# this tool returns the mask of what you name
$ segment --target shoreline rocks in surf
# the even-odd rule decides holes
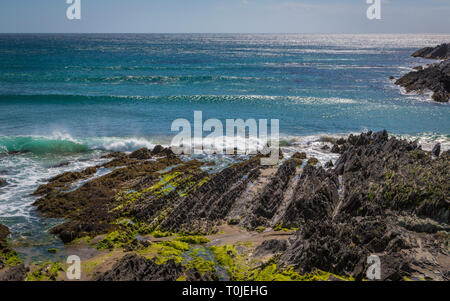
[[[394,83],[404,88],[408,94],[410,92],[425,93],[431,91],[433,100],[439,102],[448,102],[450,98],[450,43],[445,44],[433,48],[431,47],[427,47],[419,50],[412,54],[413,57],[419,57],[429,59],[435,59],[444,60],[441,62],[432,64],[425,68],[421,67],[422,66],[415,68],[415,71],[407,73]]]
[[[450,58],[450,43],[445,43],[434,47],[426,47],[418,50],[411,55],[414,57],[419,57],[429,59],[443,60],[448,59]]]
[[[9,236],[10,232],[9,228],[1,224],[0,225],[0,281],[22,281],[26,279],[26,274],[28,270],[21,261],[16,252],[8,245],[7,238]]]
[[[300,152],[280,162],[279,166],[261,166],[259,155],[244,159],[216,172],[206,172],[203,168],[207,163],[194,160],[181,160],[167,148],[141,149],[131,154],[111,153],[109,162],[92,168],[116,167],[111,173],[89,180],[93,172],[86,170],[77,174],[67,173],[53,179],[35,192],[41,197],[34,203],[41,216],[64,218],[69,221],[50,230],[66,243],[85,237],[97,238],[92,240],[92,245],[103,250],[123,249],[130,251],[156,249],[153,259],[160,263],[166,247],[176,248],[167,253],[183,254],[192,247],[178,240],[186,236],[191,238],[184,240],[195,245],[205,237],[217,235],[223,226],[236,227],[257,237],[261,235],[262,244],[265,240],[263,234],[272,231],[285,231],[289,238],[280,250],[277,246],[282,243],[267,243],[255,254],[273,255],[273,272],[285,275],[292,266],[290,277],[300,279],[305,275],[316,275],[320,271],[353,279],[365,279],[366,257],[373,253],[382,254],[383,280],[400,280],[413,277],[437,280],[449,279],[448,253],[450,206],[450,177],[448,169],[450,151],[436,155],[422,150],[419,144],[391,137],[385,131],[377,133],[369,132],[332,141],[332,151],[341,154],[335,165],[326,170],[315,161]],[[128,266],[143,259],[128,256],[100,279],[104,280],[133,279],[154,279],[142,271],[128,270]],[[232,275],[236,269],[229,269],[230,279],[239,279],[244,275],[251,279],[268,266],[245,267],[255,273],[247,274]],[[198,271],[185,273],[173,264],[161,268],[163,275],[172,275],[173,269],[177,271],[172,277],[189,274],[198,275]],[[82,186],[70,191],[64,188],[81,177],[88,179]],[[210,246],[216,259],[226,255],[219,252],[227,246]],[[424,252],[433,254],[431,262],[420,257]],[[147,262],[148,271],[157,270],[152,262]],[[256,245],[246,254],[252,258]],[[161,241],[154,241],[155,237],[168,237]]]

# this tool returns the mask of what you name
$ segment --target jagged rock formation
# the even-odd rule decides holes
[[[135,254],[127,254],[115,264],[112,269],[99,276],[96,280],[99,281],[175,281],[181,276],[184,271],[184,267],[182,265],[178,264],[171,260],[164,264],[157,264],[151,260]]]
[[[428,47],[416,51],[412,56],[417,57],[421,57],[431,59],[441,59],[445,61],[433,64],[425,68],[416,68],[416,70],[405,75],[396,81],[395,84],[404,87],[407,93],[412,92],[424,93],[428,91],[432,91],[432,99],[438,102],[448,102],[450,98],[450,64],[449,60],[450,54],[450,43],[440,45],[434,48]]]
[[[26,277],[28,270],[28,269],[24,264],[20,264],[12,267],[3,272],[0,273],[0,281],[24,281]]]
[[[432,152],[432,154],[437,157],[440,155],[441,149],[441,145],[442,144],[438,143],[433,147]]]
[[[7,229],[9,228],[1,224],[0,225],[0,242],[3,241],[5,241],[7,237],[10,233],[9,229]]]
[[[280,255],[279,264],[284,267],[292,266],[301,274],[313,272],[318,269],[336,274],[364,278],[369,254],[378,254],[382,259],[382,279],[397,280],[415,275],[432,279],[448,279],[449,259],[450,177],[448,168],[450,156],[448,151],[437,156],[422,150],[417,143],[392,138],[384,131],[377,133],[368,132],[335,141],[332,151],[342,154],[333,167],[329,164],[326,170],[313,159],[304,164],[305,156],[298,154],[274,167],[260,166],[260,156],[252,157],[215,172],[206,172],[208,164],[194,160],[182,161],[167,149],[140,150],[130,155],[116,153],[111,155],[112,161],[95,168],[116,167],[111,173],[90,180],[74,190],[66,189],[72,184],[58,178],[39,188],[37,192],[49,192],[36,201],[37,208],[44,216],[63,217],[71,220],[51,230],[65,241],[70,241],[78,237],[107,233],[113,230],[128,231],[118,220],[127,219],[133,222],[134,231],[143,224],[147,230],[191,234],[211,234],[216,232],[219,226],[226,223],[239,226],[250,231],[278,228],[283,229],[299,229],[288,241],[266,240],[254,251],[255,256]],[[173,263],[157,268],[146,259],[129,256],[120,261],[112,271],[102,276],[104,280],[173,278],[183,272],[186,279],[211,280],[216,275],[182,270]],[[131,239],[127,244],[129,250],[138,249]]]
[[[433,92],[432,99],[438,102],[448,102],[450,95],[450,62],[447,60],[441,63],[435,63],[424,69],[408,73],[396,81],[395,84],[404,87],[407,93],[414,92],[424,93],[428,91]]]
[[[412,54],[413,57],[420,57],[430,59],[438,59],[442,60],[450,58],[450,43],[446,43],[433,47],[426,47],[421,49],[417,51]]]
[[[288,245],[287,241],[272,239],[271,240],[267,240],[265,241],[259,246],[255,249],[254,255],[258,257],[266,256],[267,255],[278,254],[282,253],[286,250]]]

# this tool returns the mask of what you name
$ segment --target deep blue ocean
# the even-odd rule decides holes
[[[63,171],[78,170],[101,161],[100,156],[109,151],[128,151],[170,142],[172,122],[178,118],[193,119],[194,110],[203,111],[203,118],[279,119],[281,135],[287,148],[303,149],[323,160],[336,159],[330,154],[322,154],[319,146],[320,136],[343,135],[355,132],[386,129],[392,134],[411,139],[419,139],[426,149],[440,140],[446,149],[450,144],[450,105],[434,103],[425,95],[405,95],[388,77],[399,77],[415,66],[429,64],[433,61],[411,58],[410,54],[419,48],[450,41],[450,35],[299,35],[169,34],[15,35],[1,34],[0,39],[0,177],[9,183],[0,190],[0,222],[10,227],[13,233],[12,241],[21,252],[32,258],[42,253],[51,245],[64,249],[60,242],[46,232],[53,225],[61,221],[40,219],[30,205],[35,199],[29,195],[39,185]],[[53,166],[66,161],[71,164],[61,167]]]

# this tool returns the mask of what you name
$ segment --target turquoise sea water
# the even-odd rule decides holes
[[[64,247],[46,231],[57,221],[40,219],[30,205],[35,199],[29,195],[39,185],[62,171],[81,169],[100,161],[99,157],[107,151],[131,151],[144,146],[151,147],[159,143],[167,144],[175,133],[170,131],[172,121],[178,118],[193,119],[193,110],[202,110],[204,118],[280,119],[280,133],[289,147],[303,149],[323,159],[333,159],[332,155],[320,153],[317,142],[321,135],[343,135],[353,132],[386,129],[393,134],[419,140],[427,147],[440,140],[446,149],[450,142],[450,105],[434,103],[419,95],[405,95],[388,79],[391,75],[396,77],[430,61],[412,58],[410,54],[418,48],[450,41],[450,35],[165,35],[0,35],[0,177],[9,184],[0,189],[0,222],[9,226],[13,232],[12,239],[24,253],[43,253],[50,246]],[[69,165],[58,167],[53,166],[68,161]]]

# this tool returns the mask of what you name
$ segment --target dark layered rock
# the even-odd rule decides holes
[[[381,223],[377,223],[375,219],[362,223],[355,220],[348,224],[337,224],[326,219],[322,221],[311,221],[305,224],[296,234],[292,241],[290,246],[281,257],[281,262],[287,265],[293,265],[299,273],[304,274],[319,269],[337,274],[344,274],[353,276],[358,279],[363,279],[366,268],[366,263],[365,259],[370,255],[371,251],[367,246],[370,242],[379,250],[388,243],[386,242],[380,242],[378,237],[383,237],[385,230],[385,226]],[[364,237],[358,237],[361,233]]]
[[[149,149],[145,148],[140,148],[142,149],[137,150],[129,155],[129,158],[136,159],[144,160],[153,158],[152,157],[152,154]]]
[[[126,255],[115,264],[112,269],[97,277],[96,281],[175,281],[182,275],[185,269],[182,265],[175,263],[172,259],[163,264],[157,264],[153,261],[144,257],[133,254]]]
[[[0,178],[0,188],[7,185],[7,184],[6,180],[4,180]]]
[[[27,273],[29,270],[24,264],[20,264],[12,267],[0,273],[0,281],[23,281],[26,279]]]
[[[164,148],[163,146],[159,145],[158,145],[154,147],[151,153],[154,156],[161,156],[174,157],[175,155],[173,152],[170,148]]]
[[[396,81],[395,84],[404,87],[407,93],[412,92],[424,93],[428,91],[433,92],[432,99],[438,102],[448,102],[450,97],[450,63],[448,60],[441,63],[433,64],[422,70],[408,73]]]
[[[105,233],[115,230],[122,230],[122,225],[115,223],[119,217],[143,223],[151,229],[180,233],[210,234],[216,232],[221,224],[226,223],[237,225],[248,230],[259,228],[300,229],[287,241],[267,239],[253,252],[256,257],[279,255],[281,266],[292,266],[301,274],[313,272],[318,269],[336,274],[364,278],[367,267],[367,256],[378,253],[382,258],[382,280],[400,280],[419,271],[432,279],[442,279],[448,269],[445,236],[448,231],[450,208],[449,202],[450,188],[449,162],[450,152],[445,152],[437,156],[422,150],[418,143],[390,137],[386,131],[376,133],[368,132],[333,141],[333,149],[341,154],[334,167],[329,163],[326,170],[313,161],[301,168],[305,156],[299,153],[275,167],[260,166],[260,156],[253,156],[214,173],[208,173],[203,170],[204,163],[195,160],[182,161],[168,149],[157,147],[152,151],[142,150],[134,158],[115,153],[110,163],[124,165],[108,174],[88,182],[74,191],[63,192],[57,187],[70,183],[71,175],[67,174],[44,194],[35,204],[43,216],[62,217],[70,220],[51,231],[67,242],[79,237]],[[127,255],[110,271],[98,278],[102,280],[154,280],[177,279],[183,274],[189,281],[216,280],[214,273],[205,274],[193,269],[188,271],[172,262],[156,267],[154,262],[136,255]],[[137,251],[149,245],[132,238],[124,248],[128,251]],[[420,259],[424,252],[434,257],[428,261]],[[435,269],[442,272],[440,277],[432,273]],[[147,156],[152,156],[157,161],[149,161]]]
[[[438,143],[433,147],[432,152],[432,154],[437,157],[440,155],[441,149],[441,145],[442,144]]]
[[[0,225],[0,271],[1,269],[0,276],[0,281],[21,281],[25,280],[28,269],[23,264],[19,264],[14,266],[10,266],[6,260],[4,259],[4,255],[11,256],[17,256],[17,253],[9,246],[7,242],[7,238],[10,233],[9,228],[1,224]]]
[[[359,280],[365,279],[368,266],[367,258],[373,254],[380,254],[381,268],[381,281],[390,280],[397,281],[410,276],[414,271],[413,264],[414,260],[408,253],[412,247],[409,243],[414,241],[414,237],[404,233],[392,220],[379,217],[366,217],[364,218],[352,218],[345,222],[338,223],[328,220],[322,222],[312,221],[299,230],[293,238],[291,244],[281,257],[281,263],[288,266],[293,265],[299,273],[308,273],[318,269],[330,272],[339,275],[347,275]]]
[[[413,57],[420,57],[430,59],[439,59],[441,60],[450,58],[450,43],[446,43],[433,47],[426,47],[421,49],[417,51],[412,54]]]
[[[198,269],[192,268],[194,269],[190,269],[185,272],[186,277],[186,281],[219,281],[219,279],[216,273],[208,271],[206,273],[202,273],[197,270]]]
[[[235,202],[245,190],[250,182],[256,179],[260,174],[261,165],[260,164],[260,157],[255,157],[247,161],[230,166],[212,177],[211,180],[204,184],[175,207],[171,213],[160,223],[160,228],[166,230],[180,232],[201,233],[205,234],[215,232],[215,227],[225,219]]]
[[[0,225],[0,241],[6,241],[7,236],[10,234],[9,228],[1,224]]]
[[[432,91],[432,99],[438,102],[448,102],[450,98],[450,64],[449,59],[450,55],[450,43],[440,45],[434,48],[428,47],[419,50],[412,55],[415,57],[421,57],[431,59],[443,59],[443,62],[433,64],[425,68],[416,68],[415,71],[408,73],[396,81],[395,84],[404,87],[407,93],[411,92],[424,93],[428,91]]]

